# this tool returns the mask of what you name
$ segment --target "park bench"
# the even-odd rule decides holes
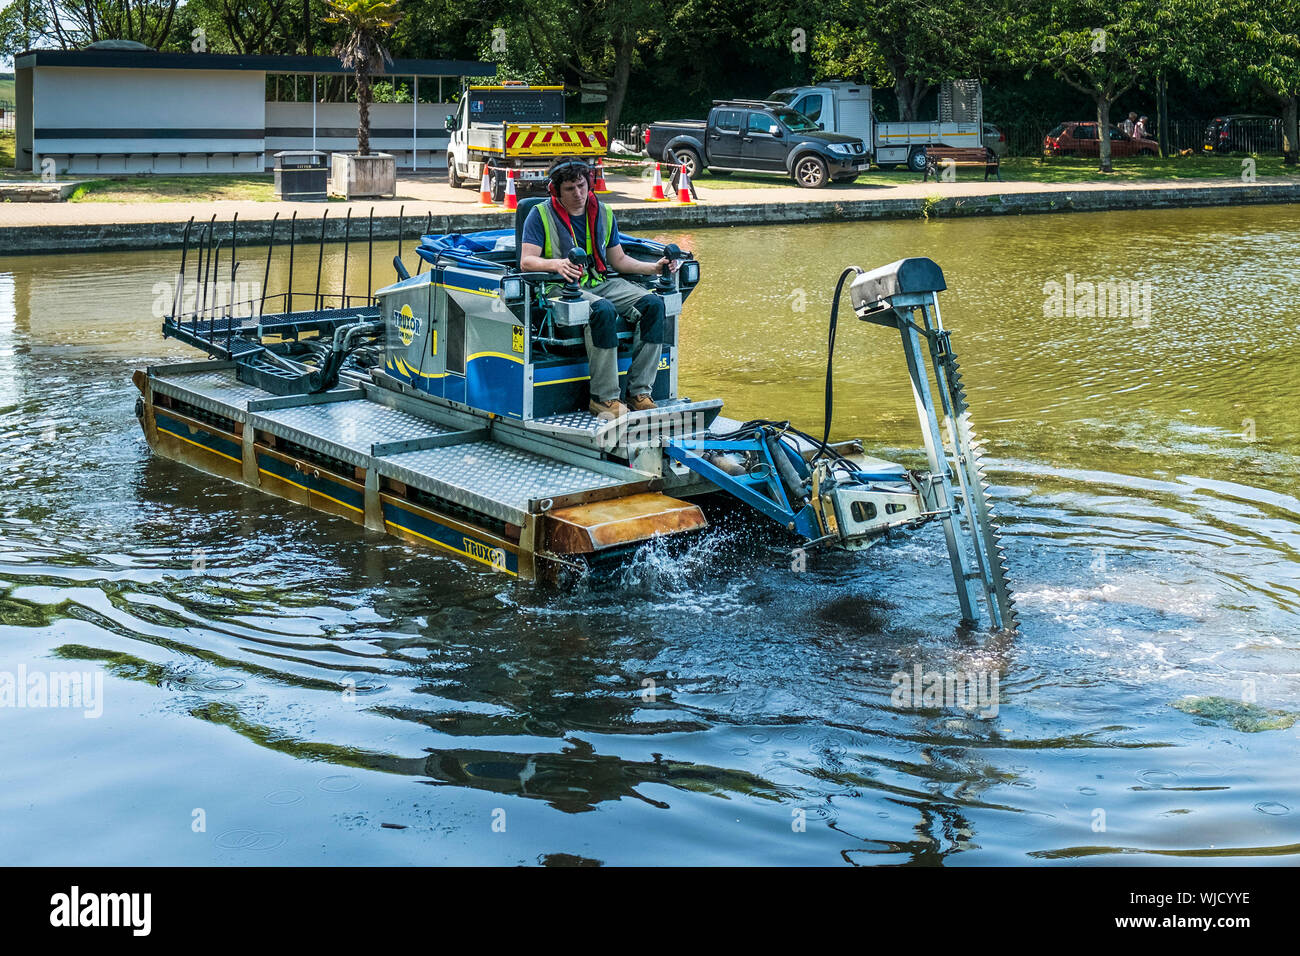
[[[987,182],[990,173],[996,174],[998,181],[1001,182],[999,157],[993,150],[986,147],[958,148],[948,147],[926,147],[925,152],[926,159],[923,182],[929,180],[932,173],[938,181],[940,167],[950,161],[956,167],[966,166],[983,167],[985,171],[984,178]]]

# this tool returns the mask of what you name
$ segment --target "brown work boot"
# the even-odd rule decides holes
[[[632,397],[629,402],[629,409],[634,412],[645,411],[658,407],[649,394],[644,393]]]
[[[625,416],[628,412],[628,408],[616,399],[605,402],[596,401],[593,397],[589,404],[589,411],[599,419],[612,420]]]

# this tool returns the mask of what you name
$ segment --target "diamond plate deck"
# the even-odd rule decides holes
[[[418,439],[450,433],[453,429],[373,401],[355,400],[322,403],[254,413],[249,417],[253,426],[298,444],[362,466],[368,466],[373,444]]]
[[[570,440],[578,440],[596,447],[606,447],[609,443],[601,443],[611,429],[618,436],[617,447],[623,447],[625,438],[641,436],[652,442],[668,431],[681,437],[696,433],[695,423],[712,423],[723,403],[720,399],[693,402],[681,400],[661,403],[657,408],[643,412],[634,412],[614,423],[598,418],[585,409],[558,414],[526,422],[525,429],[550,434]]]
[[[154,390],[160,392],[237,421],[246,421],[249,400],[272,398],[271,394],[257,387],[238,381],[233,367],[190,372],[180,371],[157,372],[151,376]]]
[[[621,479],[502,444],[481,441],[418,451],[376,459],[376,466],[379,473],[433,493],[459,504],[515,524],[523,523],[531,499],[557,496],[624,484]]]

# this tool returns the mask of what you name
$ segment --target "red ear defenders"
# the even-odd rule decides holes
[[[579,160],[570,160],[558,164],[550,170],[548,181],[548,191],[552,198],[558,198],[559,174],[564,171],[571,169],[577,169],[581,171],[587,180],[589,190],[594,189],[595,175],[595,169],[589,164]]]

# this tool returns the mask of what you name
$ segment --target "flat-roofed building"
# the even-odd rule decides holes
[[[337,58],[318,56],[251,56],[110,49],[74,51],[32,50],[15,56],[16,167],[40,172],[49,169],[61,174],[259,172],[273,167],[275,152],[291,149],[355,152],[358,116],[353,77]],[[444,172],[449,138],[443,122],[453,108],[463,79],[495,76],[496,65],[479,61],[395,59],[385,74],[372,77],[386,100],[370,106],[370,147],[374,151],[394,154],[399,168]]]

